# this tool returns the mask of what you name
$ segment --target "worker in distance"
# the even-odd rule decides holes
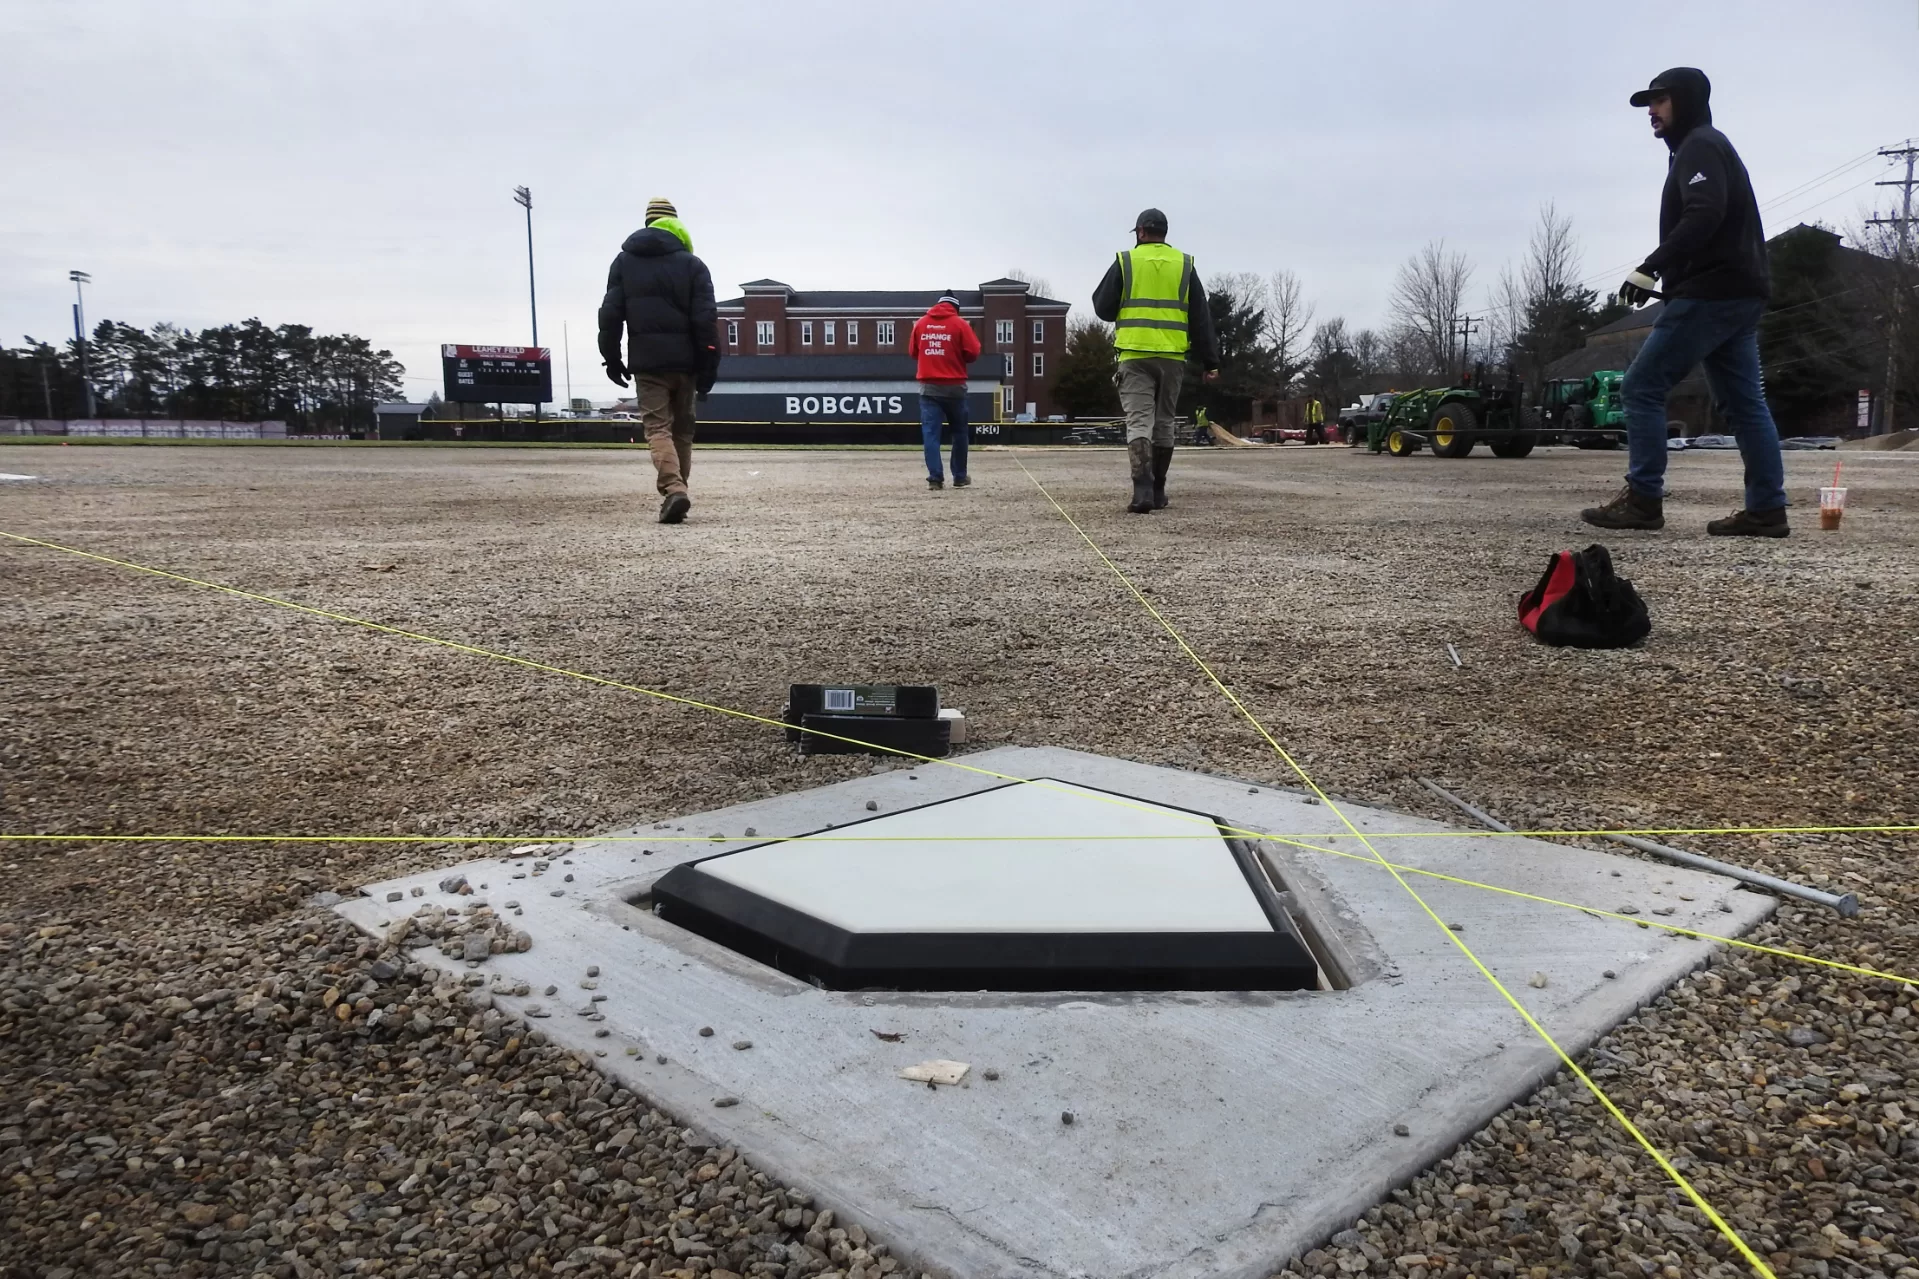
[[[1096,316],[1115,325],[1114,340],[1118,363],[1115,378],[1125,422],[1133,491],[1127,510],[1142,515],[1167,507],[1166,480],[1175,449],[1174,420],[1188,358],[1196,359],[1208,381],[1216,377],[1219,367],[1217,343],[1206,294],[1190,256],[1167,244],[1168,219],[1158,208],[1147,208],[1134,220],[1135,247],[1120,251],[1091,297]]]

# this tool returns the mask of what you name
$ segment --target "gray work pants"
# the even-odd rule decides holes
[[[1114,378],[1126,423],[1126,440],[1149,439],[1156,447],[1172,447],[1175,443],[1173,423],[1185,368],[1184,359],[1155,357],[1120,361]]]

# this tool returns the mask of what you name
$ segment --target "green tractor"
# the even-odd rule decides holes
[[[1625,441],[1626,417],[1622,403],[1623,371],[1601,370],[1583,377],[1548,381],[1541,389],[1539,413],[1547,430],[1560,434],[1575,447],[1609,449],[1620,447]]]
[[[1437,457],[1465,458],[1482,439],[1499,458],[1524,458],[1539,442],[1540,421],[1537,412],[1523,407],[1524,382],[1509,372],[1502,386],[1495,389],[1483,363],[1461,385],[1399,393],[1382,419],[1372,424],[1369,439],[1371,452],[1385,451],[1396,457],[1409,456],[1429,444]]]

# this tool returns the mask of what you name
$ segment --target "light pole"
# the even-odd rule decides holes
[[[533,240],[531,226],[532,199],[529,188],[523,185],[514,188],[514,200],[526,210],[529,282],[529,298],[532,326],[532,346],[538,350],[537,306],[537,298],[535,286]],[[535,404],[535,420],[539,419],[541,406]]]
[[[93,418],[97,412],[89,374],[85,333],[82,285],[91,282],[90,273],[79,270],[70,270],[69,279],[76,284],[75,333],[88,418]]]

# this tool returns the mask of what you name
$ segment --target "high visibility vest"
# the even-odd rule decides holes
[[[1123,281],[1123,295],[1113,338],[1121,360],[1148,358],[1183,358],[1190,346],[1187,312],[1194,259],[1163,243],[1145,243],[1117,254]]]
[[[1323,424],[1323,412],[1320,403],[1316,398],[1308,402],[1307,411],[1307,423],[1313,425]]]

